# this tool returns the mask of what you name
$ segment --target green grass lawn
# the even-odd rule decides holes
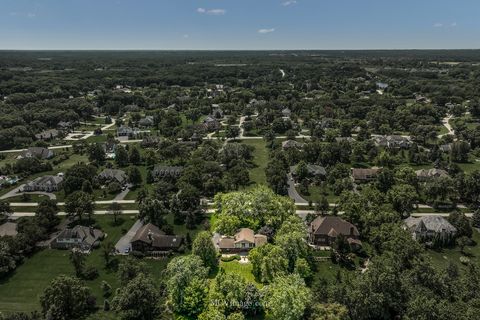
[[[432,250],[428,249],[427,253],[431,258],[434,266],[444,269],[448,266],[449,262],[453,262],[459,266],[463,269],[465,268],[461,263],[459,259],[463,255],[458,247],[452,248],[447,248],[439,250]],[[472,262],[477,264],[480,263],[480,234],[478,231],[474,230],[472,239],[477,243],[473,246],[467,246],[464,250],[468,257]]]
[[[69,251],[46,249],[36,253],[31,257],[26,259],[24,263],[17,268],[10,276],[0,282],[0,312],[28,311],[39,310],[39,299],[44,289],[53,279],[62,274],[73,275],[74,271],[69,259]],[[97,299],[97,304],[101,307],[103,303],[103,297],[101,289],[101,282],[106,281],[111,285],[114,290],[120,286],[116,272],[105,268],[101,250],[96,248],[87,258],[87,265],[93,265],[98,268],[99,273],[99,277],[94,280],[86,282]],[[107,235],[105,241],[110,241],[114,243],[122,236],[124,230],[128,230],[135,221],[135,217],[126,215],[121,217],[119,225],[114,225],[112,217],[106,216],[95,216],[95,224],[103,230]],[[166,264],[166,260],[146,260],[153,276],[158,277]],[[99,319],[95,317],[91,319]]]
[[[257,282],[252,272],[253,267],[251,263],[238,263],[240,262],[233,260],[235,261],[226,262],[220,261],[220,268],[224,269],[226,273],[231,273],[239,275],[243,277],[246,281],[254,283],[255,285],[259,287],[263,286],[263,285]]]
[[[326,197],[329,203],[337,203],[339,199],[339,196],[336,196],[333,192],[328,186],[323,188],[319,186],[314,185],[310,185],[309,188],[309,195],[301,195],[307,200],[311,200],[313,204],[317,203],[324,195]],[[297,187],[297,191],[299,191],[298,189]]]
[[[8,198],[8,201],[11,202],[33,202],[33,203],[37,202],[41,202],[42,200],[49,199],[49,197],[44,195],[34,194],[25,194],[25,196],[21,195],[20,195],[13,197]]]
[[[265,170],[268,163],[268,151],[266,147],[265,141],[262,139],[256,139],[254,140],[244,140],[240,142],[244,144],[253,146],[255,149],[253,154],[254,158],[253,163],[254,161],[255,167],[249,170],[250,174],[250,179],[257,184],[262,184],[267,185],[266,179]]]

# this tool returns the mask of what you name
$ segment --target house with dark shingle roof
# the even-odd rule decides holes
[[[60,135],[60,132],[56,129],[49,129],[35,135],[35,138],[38,140],[50,140],[54,139]]]
[[[139,251],[144,253],[161,252],[175,251],[179,249],[183,242],[183,237],[174,235],[168,235],[156,226],[150,223],[144,225],[138,230],[134,236],[131,241],[132,251]]]
[[[415,171],[418,180],[422,182],[431,180],[442,177],[446,177],[448,176],[448,172],[444,170],[435,168],[430,168],[432,169],[423,169]]]
[[[56,249],[78,249],[82,251],[89,252],[92,248],[97,247],[104,236],[104,234],[101,230],[90,227],[82,226],[78,225],[72,228],[67,228],[60,232],[56,238],[50,243],[50,247]]]
[[[126,184],[128,180],[128,176],[127,175],[123,170],[115,169],[104,169],[97,177],[97,179],[101,184],[106,185],[112,182],[116,182],[122,185]]]
[[[183,171],[183,167],[179,166],[156,165],[152,171],[152,175],[154,179],[155,180],[159,180],[167,178],[168,179],[178,179],[182,173]]]
[[[308,175],[311,177],[319,177],[323,178],[327,176],[326,169],[322,166],[310,164],[306,164],[307,172],[308,170]],[[298,165],[296,165],[290,167],[290,172],[294,178],[296,177],[296,173],[297,171]]]
[[[282,149],[286,150],[287,149],[291,149],[296,148],[294,149],[299,149],[303,148],[304,144],[305,143],[298,142],[294,140],[287,140],[282,142]]]
[[[144,128],[153,126],[155,122],[154,121],[154,117],[152,116],[145,116],[145,117],[139,120],[138,123],[139,126]]]
[[[52,158],[54,156],[54,152],[53,151],[46,148],[40,147],[31,147],[26,150],[25,150],[16,158],[18,159],[27,158],[31,158],[35,157],[39,159],[43,159],[43,160]]]
[[[23,186],[23,192],[34,192],[38,191],[47,192],[55,192],[61,189],[63,181],[63,177],[61,176],[46,175],[46,176],[39,177],[29,182]]]
[[[344,220],[337,216],[319,216],[315,219],[314,219],[308,228],[309,238],[310,243],[317,246],[331,246],[340,235],[345,237],[351,246],[361,246],[361,242],[359,239],[360,235],[356,226],[347,221]]]
[[[360,168],[353,168],[352,171],[352,175],[355,182],[367,182],[375,180],[377,175],[383,169],[379,168],[366,168],[368,169]]]

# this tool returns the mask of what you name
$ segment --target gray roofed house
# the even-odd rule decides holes
[[[414,239],[421,242],[426,241],[433,240],[436,236],[445,241],[451,240],[457,233],[457,229],[449,222],[445,218],[441,216],[433,215],[421,217],[410,217],[404,220],[405,229],[411,232]]]
[[[78,225],[72,228],[67,228],[60,232],[56,238],[52,240],[50,244],[51,248],[58,249],[78,249],[83,251],[88,252],[93,248],[99,245],[100,240],[104,238],[104,234],[101,230],[95,229],[92,227],[87,227]]]
[[[141,143],[140,143],[143,148],[154,148],[158,147],[159,143],[161,142],[161,138],[159,136],[149,135],[144,137]]]
[[[37,191],[48,192],[55,192],[61,189],[63,178],[64,177],[60,176],[46,175],[46,176],[39,177],[29,182],[23,186],[23,192],[33,192]]]
[[[72,127],[73,126],[71,122],[69,121],[60,121],[59,123],[58,121],[57,128],[60,130],[65,131],[69,131]]]
[[[123,185],[127,183],[128,177],[126,173],[122,170],[116,169],[104,169],[97,177],[98,181],[103,184],[105,185],[112,182],[117,182],[121,185]]]
[[[306,167],[309,175],[315,177],[319,176],[324,177],[327,175],[326,170],[323,166],[316,165],[310,164],[306,164]],[[290,167],[290,171],[294,177],[296,174],[296,170],[297,172],[298,165],[296,165]]]
[[[13,222],[6,222],[0,225],[0,237],[9,236],[13,237],[17,235],[18,234],[17,229],[17,224]]]
[[[46,148],[40,147],[31,147],[26,150],[23,151],[17,158],[17,159],[26,158],[30,158],[35,157],[41,159],[49,159],[53,157],[54,156],[54,152],[53,151]]]
[[[169,251],[175,251],[179,249],[183,242],[183,237],[174,235],[168,235],[156,226],[150,223],[144,225],[139,229],[131,240],[132,250],[146,253],[158,251],[162,252]]]
[[[121,125],[117,130],[117,136],[132,136],[138,133],[138,131],[137,129]]]
[[[35,138],[38,140],[49,140],[54,139],[59,136],[60,132],[56,129],[49,129],[35,135]]]
[[[440,169],[433,168],[429,169],[423,169],[415,171],[416,175],[420,182],[421,181],[426,181],[431,180],[437,178],[444,177],[448,176],[448,172],[444,170]]]
[[[166,178],[170,178],[175,179],[179,178],[183,171],[183,167],[179,166],[156,165],[152,171],[152,175],[156,181],[157,180],[158,180]]]
[[[353,168],[352,171],[352,175],[355,182],[366,182],[370,181],[375,180],[378,173],[383,169],[379,168]]]
[[[303,148],[304,144],[305,143],[298,142],[294,140],[287,140],[282,142],[282,147],[283,149],[287,149],[294,148],[299,149]]]
[[[283,108],[281,112],[283,116],[284,117],[289,118],[291,115],[291,110],[288,108],[284,108],[284,110]]]
[[[388,148],[393,149],[398,149],[402,148],[404,149],[410,147],[412,143],[411,142],[409,138],[399,135],[387,135],[385,136],[378,136],[374,137],[375,144],[380,147]]]
[[[213,117],[211,116],[207,116],[203,121],[203,126],[205,130],[210,131],[214,131],[220,129],[221,125],[219,121]]]
[[[439,150],[442,152],[448,153],[449,152],[452,150],[452,143],[447,143],[449,144],[443,144],[439,146]]]
[[[352,137],[335,137],[335,141],[339,143],[344,141],[349,142],[351,143],[355,141],[356,140]]]
[[[155,122],[154,121],[154,117],[152,116],[145,116],[145,117],[141,119],[138,121],[138,125],[141,127],[149,127],[153,126]]]

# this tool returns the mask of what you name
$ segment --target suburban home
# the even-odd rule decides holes
[[[287,140],[282,142],[282,149],[286,150],[287,149],[291,149],[296,148],[294,149],[299,149],[303,148],[304,144],[305,143],[298,142],[294,140]]]
[[[3,237],[7,236],[14,237],[18,234],[17,229],[17,224],[13,222],[6,222],[0,225],[0,238]]]
[[[59,121],[57,125],[57,129],[66,132],[68,132],[72,129],[73,125],[70,121]]]
[[[105,169],[97,176],[97,180],[103,185],[106,185],[110,183],[115,182],[119,183],[120,185],[124,185],[128,182],[128,177],[126,173],[122,170],[116,169]]]
[[[224,117],[224,113],[223,111],[218,104],[212,104],[212,112],[211,114],[214,118],[219,119],[223,118]]]
[[[253,230],[248,228],[241,228],[233,237],[229,236],[223,236],[218,234],[214,235],[213,240],[215,246],[220,252],[225,253],[235,253],[246,252],[253,248],[258,247],[267,243],[267,236],[259,234],[255,234]]]
[[[88,252],[93,248],[97,247],[104,236],[104,233],[100,230],[89,227],[78,225],[72,228],[67,228],[60,232],[56,238],[54,238],[50,244],[51,248],[58,249],[78,249],[83,251]]]
[[[215,118],[211,116],[207,116],[203,121],[203,125],[202,125],[205,130],[210,132],[215,131],[221,128],[221,125],[219,121]]]
[[[451,240],[455,237],[457,230],[454,226],[447,221],[444,217],[440,216],[432,215],[421,217],[410,217],[404,220],[404,229],[410,231],[412,234],[413,239],[421,242],[434,240],[436,237],[442,241],[447,242]]]
[[[439,146],[439,149],[441,152],[448,153],[452,150],[452,143],[447,143],[449,144],[443,144]]]
[[[351,143],[355,141],[356,140],[352,137],[337,137],[336,136],[335,141],[338,143],[346,141],[347,142]]]
[[[31,158],[35,157],[43,160],[52,158],[54,156],[54,152],[53,151],[46,148],[40,147],[31,147],[21,152],[21,154],[16,158],[18,159],[27,158]]]
[[[157,148],[160,142],[161,142],[161,138],[158,136],[149,135],[145,137],[144,137],[141,143],[139,144],[144,148]]]
[[[288,108],[284,108],[281,112],[283,117],[286,118],[290,118],[291,114],[291,110]]]
[[[56,129],[49,129],[51,130],[46,130],[40,133],[35,135],[35,138],[38,140],[50,140],[54,139],[60,135],[59,131]]]
[[[309,176],[314,178],[318,177],[323,179],[327,176],[326,170],[323,166],[308,164],[306,166],[308,173]],[[296,178],[296,174],[298,166],[298,165],[294,166],[290,166],[290,172],[294,178]]]
[[[139,131],[135,128],[131,128],[127,126],[123,126],[122,124],[117,130],[117,136],[125,136],[130,137],[136,135],[138,132]]]
[[[153,126],[155,124],[153,116],[146,116],[138,121],[138,125],[141,127],[145,127],[144,128]]]
[[[164,252],[177,251],[183,243],[183,237],[174,235],[167,235],[156,226],[150,223],[148,223],[139,228],[134,236],[131,241],[132,250],[135,251],[152,254],[156,252]]]
[[[378,136],[374,137],[375,144],[380,147],[392,149],[405,149],[410,147],[412,143],[411,142],[409,138],[399,135],[389,135],[385,136]]]
[[[360,235],[356,226],[347,221],[344,220],[337,216],[319,216],[312,221],[308,229],[309,237],[309,241],[312,245],[329,247],[334,243],[338,236],[344,236],[352,248],[360,247],[362,242],[358,239]]]
[[[423,182],[442,177],[446,177],[448,176],[448,172],[444,170],[440,169],[433,168],[431,169],[423,169],[415,171],[417,177],[419,181]]]
[[[155,181],[167,178],[168,179],[175,179],[179,178],[183,171],[183,167],[179,166],[174,166],[156,165],[152,171],[152,175]]]
[[[360,168],[353,168],[352,171],[352,175],[355,182],[367,182],[375,180],[377,175],[382,169],[380,168],[366,168],[368,169]]]
[[[29,182],[23,186],[23,192],[34,192],[38,191],[47,192],[55,192],[61,189],[63,180],[63,177],[58,175],[55,176],[51,175],[47,175],[45,176],[39,177]]]

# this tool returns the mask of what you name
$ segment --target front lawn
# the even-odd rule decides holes
[[[434,267],[445,269],[448,265],[450,261],[461,267],[464,265],[460,261],[460,257],[465,255],[463,255],[458,247],[454,247],[452,248],[446,248],[437,250],[429,249],[427,250],[427,254],[431,257]],[[477,231],[475,229],[472,238],[475,243],[475,246],[467,246],[464,250],[467,256],[471,262],[476,264],[480,263],[480,233]]]
[[[253,154],[253,162],[255,167],[249,170],[250,175],[250,179],[256,184],[262,184],[267,185],[265,170],[269,159],[268,152],[265,141],[262,139],[252,139],[250,140],[242,140],[241,143],[247,145],[253,146],[255,148]]]

